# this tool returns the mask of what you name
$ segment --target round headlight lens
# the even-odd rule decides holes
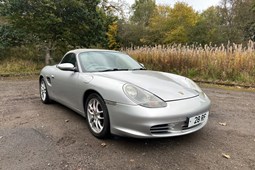
[[[126,92],[130,97],[135,98],[137,97],[138,92],[136,88],[130,85],[127,85],[125,89]]]
[[[143,89],[133,85],[129,84],[125,84],[123,87],[123,90],[124,92],[127,96],[129,98],[135,103],[144,107],[152,108],[156,108],[165,107],[168,105],[165,102],[158,97],[151,93]]]

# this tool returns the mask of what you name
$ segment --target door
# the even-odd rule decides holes
[[[78,69],[78,71],[64,71],[56,67],[56,70],[54,75],[53,85],[53,89],[56,95],[57,100],[65,105],[74,109],[77,109],[77,105],[78,101],[77,94],[79,94],[77,86],[80,73]],[[66,54],[60,63],[70,63],[77,67],[77,63],[76,56],[74,53],[70,53]]]

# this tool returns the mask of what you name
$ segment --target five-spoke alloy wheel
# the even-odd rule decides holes
[[[108,136],[109,134],[110,125],[108,113],[107,108],[103,100],[98,94],[94,93],[93,93],[88,96],[85,107],[86,111],[86,115],[89,129],[93,135],[99,138],[104,138]]]

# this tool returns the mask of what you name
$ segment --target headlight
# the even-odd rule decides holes
[[[144,106],[142,107],[152,108],[156,108],[165,107],[168,105],[165,102],[153,94],[136,86],[130,84],[126,84],[123,86],[123,90],[124,92],[127,96],[129,98],[134,102],[139,105]]]

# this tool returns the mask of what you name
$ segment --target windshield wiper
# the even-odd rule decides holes
[[[111,69],[100,70],[97,72],[102,72],[115,71],[128,71],[130,69],[123,69],[117,68],[113,68]]]
[[[144,68],[139,68],[131,69],[117,68],[112,68],[110,69],[100,70],[97,72],[102,72],[115,71],[129,71],[142,70],[147,70]]]

